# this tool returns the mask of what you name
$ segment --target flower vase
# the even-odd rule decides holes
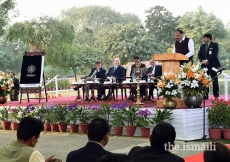
[[[209,128],[209,134],[211,139],[221,139],[221,135],[222,129],[220,128]]]
[[[200,95],[184,95],[184,101],[185,105],[189,108],[199,108],[201,106],[203,99],[204,98]]]
[[[114,127],[114,135],[117,136],[122,136],[123,132],[123,127]]]
[[[79,125],[77,124],[70,124],[70,133],[78,133],[78,131]]]
[[[7,101],[8,97],[6,96],[0,96],[0,104],[5,104]]]
[[[167,98],[163,100],[163,107],[166,109],[175,109],[177,104],[176,105],[176,101],[171,99],[170,99]]]
[[[9,121],[1,121],[1,124],[3,128],[3,130],[9,130],[11,125],[11,122]]]
[[[136,130],[136,126],[125,126],[126,130],[126,133],[128,137],[134,137],[135,132]]]
[[[11,126],[12,130],[18,130],[19,124],[20,123],[16,123],[15,122],[11,123]]]
[[[83,134],[87,134],[88,129],[88,125],[90,124],[81,124],[79,125],[81,130],[81,131]]]
[[[56,124],[51,124],[51,132],[58,132],[58,125]]]
[[[59,123],[58,122],[58,127],[60,132],[66,132],[67,128],[67,123],[63,122]]]
[[[143,128],[139,129],[141,130],[141,137],[149,137],[150,135],[150,128]]]
[[[51,124],[49,123],[44,123],[44,131],[51,131]]]

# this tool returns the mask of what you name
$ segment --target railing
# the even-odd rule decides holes
[[[54,80],[55,80],[55,85],[56,91],[55,89],[56,93],[56,97],[58,97],[58,79],[56,78],[60,75],[56,75],[56,76],[47,82],[46,85],[47,85]],[[42,88],[44,89],[44,85]],[[44,92],[43,91],[43,93],[44,93]]]
[[[228,74],[224,73],[221,74],[224,76],[224,84],[225,92],[224,97],[225,95],[225,100],[228,101],[229,100],[228,97],[228,81],[230,78],[230,76]]]

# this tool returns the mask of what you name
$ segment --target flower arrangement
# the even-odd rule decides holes
[[[158,79],[157,84],[158,94],[159,96],[163,96],[165,98],[169,100],[171,100],[176,97],[180,98],[181,93],[180,82],[180,81],[176,74],[169,72],[170,73],[164,72],[163,77],[162,75],[161,79]]]
[[[129,105],[126,103],[121,104],[123,105],[123,109],[122,109],[125,120],[129,126],[135,126],[137,121],[138,112],[139,110],[139,106],[137,105],[133,105],[131,104]],[[129,106],[128,107],[128,108],[125,107]]]
[[[90,119],[89,114],[89,109],[85,107],[80,107],[79,110],[79,119],[80,123],[85,124],[89,123]]]
[[[138,119],[137,126],[143,128],[147,127],[148,125],[149,127],[149,117],[151,114],[149,110],[147,109],[143,110],[139,110],[138,115]]]
[[[67,116],[67,122],[68,124],[72,123],[73,124],[77,124],[78,118],[79,120],[80,109],[79,109],[77,104],[75,103],[72,104],[67,106],[68,115]]]
[[[226,128],[230,128],[230,110],[229,112],[230,106],[230,101],[227,102],[222,99],[221,100],[215,99],[217,100],[212,100],[212,106],[206,110],[208,112],[208,116],[209,124],[210,128],[219,128],[220,126],[224,126]]]
[[[112,125],[116,127],[123,127],[125,125],[124,122],[125,119],[123,115],[123,110],[121,109],[123,109],[125,105],[121,104],[117,103],[119,104],[114,104],[110,106],[112,119],[113,119],[112,121]]]
[[[14,86],[13,81],[8,74],[1,71],[0,72],[0,95],[1,97],[6,96],[9,94],[13,94],[13,90],[12,87]]]
[[[192,65],[192,64],[190,61],[187,65],[186,63],[182,65],[181,64],[180,71],[178,76],[180,79],[180,84],[182,88],[183,93],[186,95],[201,95],[203,96],[205,94],[208,87],[210,87],[211,83],[208,75],[207,72],[208,69],[204,68],[201,67],[201,64],[197,65]],[[203,88],[204,86],[207,87],[207,88]]]
[[[0,120],[3,121],[8,121],[9,115],[9,111],[8,113],[9,109],[10,108],[4,107],[2,108],[0,108]]]
[[[67,108],[68,105],[67,104],[63,106],[61,105],[57,105],[54,109],[54,114],[58,122],[61,123],[66,122],[66,117],[68,113]]]
[[[92,105],[88,107],[89,111],[89,118],[92,120],[97,118],[101,118],[103,114],[102,115],[103,112],[101,110],[99,105]]]
[[[20,107],[16,107],[14,108],[10,108],[9,111],[10,115],[14,120],[16,123],[17,121],[20,122],[25,116],[25,109],[24,109]]]

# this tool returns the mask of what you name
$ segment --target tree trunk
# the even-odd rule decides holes
[[[72,68],[72,69],[74,73],[76,83],[77,81],[77,73],[75,69],[76,68]]]

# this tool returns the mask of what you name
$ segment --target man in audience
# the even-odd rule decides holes
[[[72,151],[68,154],[66,162],[73,162],[77,161],[82,162],[96,162],[97,159],[104,155],[113,154],[110,152],[105,150],[104,147],[108,142],[109,140],[109,134],[110,128],[108,122],[104,119],[98,118],[93,120],[92,120],[88,127],[88,134],[87,132],[88,138],[88,143],[84,147],[79,149],[79,150]]]
[[[101,67],[101,60],[100,62],[99,60],[95,62],[95,68],[92,68],[90,74],[87,76],[81,78],[86,80],[83,81],[86,83],[84,87],[85,96],[85,100],[83,101],[89,101],[89,84],[87,84],[87,81],[95,81],[95,79],[100,78],[104,78],[106,73],[106,70],[105,69]]]
[[[41,120],[34,118],[30,117],[27,117],[23,118],[19,125],[19,127],[17,131],[17,141],[12,141],[8,144],[1,147],[0,150],[0,162],[51,162],[56,160],[57,159],[53,158],[55,156],[52,156],[45,160],[41,153],[35,150],[34,148],[40,136],[40,132],[44,129],[43,124]]]
[[[107,74],[106,75],[107,79],[112,80],[119,78],[125,77],[125,68],[121,66],[120,65],[120,60],[119,58],[115,58],[113,64],[115,65],[111,67],[110,68]],[[101,100],[101,98],[105,90],[104,85],[102,88],[101,86],[98,90],[98,96],[97,100]],[[110,92],[108,92],[108,95],[103,99],[106,100],[107,100],[110,94]]]
[[[137,56],[134,57],[134,61],[135,65],[134,63],[131,67],[130,77],[132,78],[132,81],[136,80],[136,68],[137,64],[139,64],[140,72],[140,79],[142,79],[146,76],[143,75],[146,73],[146,65],[142,63],[141,62],[139,57]],[[140,97],[142,97],[142,99],[145,94],[145,87],[147,86],[141,85],[140,88]],[[136,89],[133,88],[132,91],[134,95],[135,97],[136,95]]]
[[[146,74],[147,72],[147,76],[152,77],[153,77],[154,82],[158,82],[157,81],[158,78],[159,80],[162,75],[162,66],[160,65],[156,65],[154,60],[152,59],[150,59],[150,67],[147,69]],[[156,86],[157,85],[150,85],[149,88],[149,96],[150,98],[153,97],[153,91]]]
[[[206,149],[204,152],[204,162],[230,162],[230,150],[225,144],[218,142],[212,142]]]
[[[149,137],[151,146],[147,146],[143,147],[136,146],[132,148],[128,155],[130,158],[132,162],[184,162],[184,159],[176,155],[169,152],[174,146],[175,145],[174,141],[176,136],[176,133],[174,128],[171,124],[167,123],[158,123],[154,128],[152,132],[152,135]]]

